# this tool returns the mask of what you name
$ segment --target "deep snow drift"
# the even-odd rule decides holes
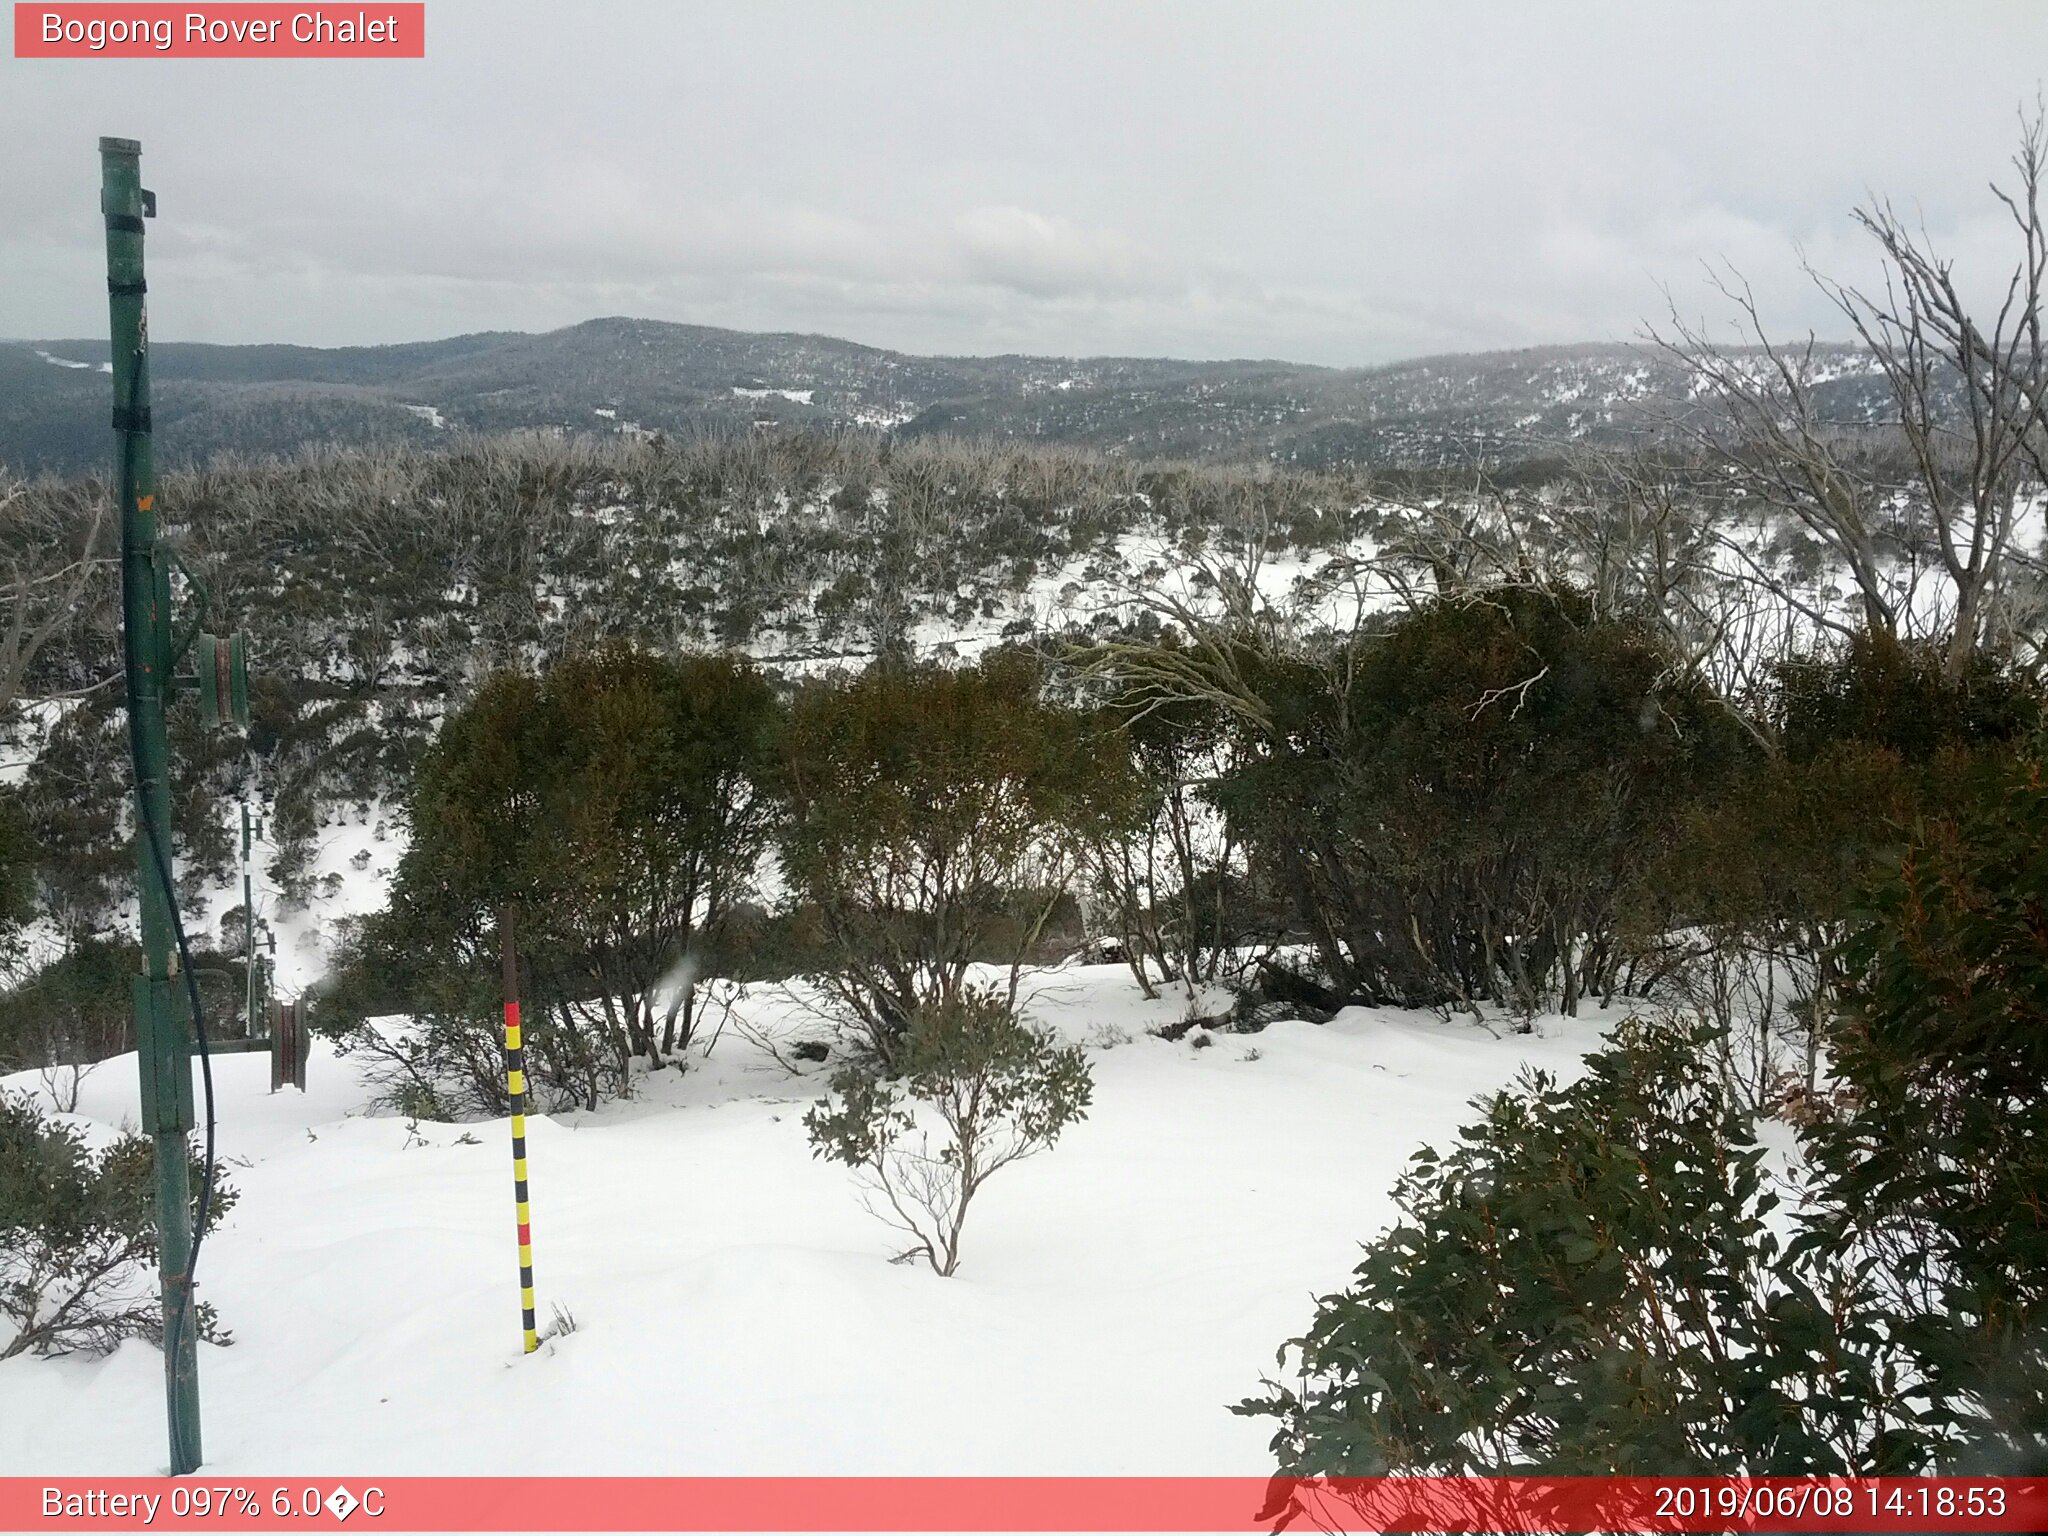
[[[887,1261],[903,1244],[859,1206],[850,1172],[812,1158],[800,1120],[831,1068],[792,1073],[731,1027],[707,1058],[641,1079],[640,1096],[596,1112],[530,1120],[535,1257],[542,1320],[561,1303],[579,1327],[522,1357],[506,1123],[422,1124],[371,1112],[352,1063],[316,1053],[306,1093],[269,1094],[267,1056],[216,1061],[223,1168],[242,1199],[204,1246],[199,1280],[237,1342],[200,1348],[207,1471],[228,1474],[1265,1474],[1270,1423],[1229,1414],[1357,1260],[1357,1246],[1393,1216],[1386,1192],[1418,1144],[1448,1142],[1476,1094],[1508,1084],[1525,1062],[1569,1074],[1612,1018],[1544,1019],[1526,1036],[1421,1015],[1352,1009],[1327,1026],[1285,1021],[1256,1034],[1161,1039],[1145,1031],[1183,1016],[1179,999],[1146,1003],[1123,968],[1097,965],[1030,977],[1031,1015],[1092,1048],[1094,1110],[1053,1149],[992,1179],[970,1214],[957,1278]],[[155,1474],[165,1460],[161,1356],[133,1341],[105,1360],[20,1358],[0,1366],[0,1474]],[[137,1117],[135,1063],[124,1056],[85,1080],[80,1115],[100,1137]],[[816,1038],[821,1029],[787,993],[764,987],[739,1014],[767,1039]]]

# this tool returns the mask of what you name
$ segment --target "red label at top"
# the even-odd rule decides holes
[[[237,57],[304,58],[360,57],[423,58],[425,49],[425,5],[422,1],[340,5],[249,3],[182,5],[158,4],[50,3],[16,0],[14,7],[14,51],[16,58],[204,58]]]

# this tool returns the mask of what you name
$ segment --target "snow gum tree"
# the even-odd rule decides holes
[[[1671,653],[1646,625],[1598,614],[1577,588],[1502,583],[1425,603],[1337,643],[1315,638],[1296,643],[1219,628],[1182,647],[1123,648],[1117,663],[1157,699],[1214,701],[1229,712],[1238,741],[1227,770],[1208,790],[1257,872],[1289,898],[1331,994],[1328,1002],[1576,1011],[1580,999],[1614,991],[1627,957],[1621,941],[1622,908],[1643,863],[1681,805],[1731,771],[1746,748],[1737,728],[1700,683],[1674,675]]]
[[[448,724],[421,766],[410,807],[414,838],[399,868],[390,907],[368,923],[356,949],[363,966],[384,976],[384,1002],[450,1026],[446,1055],[479,1108],[494,1107],[488,1031],[495,1016],[498,913],[515,905],[529,1032],[529,1067],[539,1087],[588,1104],[623,1088],[634,1055],[658,1064],[689,1042],[693,1021],[691,976],[715,961],[736,904],[749,892],[770,828],[778,710],[771,688],[749,664],[724,657],[667,658],[611,644],[560,664],[541,678],[510,672],[493,676]],[[416,1088],[432,1087],[427,1063],[413,1063]]]
[[[1136,790],[1125,816],[1106,820],[1092,853],[1092,887],[1123,947],[1133,975],[1148,997],[1157,995],[1155,978],[1179,983],[1191,998],[1197,985],[1214,980],[1230,966],[1233,947],[1246,936],[1243,857],[1227,822],[1212,812],[1211,788],[1230,766],[1233,737],[1226,714],[1200,698],[1161,699],[1131,686],[1111,667],[1099,668],[1109,685],[1103,709],[1128,757],[1123,770]],[[1068,665],[1085,677],[1097,658],[1085,647],[1071,654]],[[1175,646],[1177,635],[1159,640],[1162,649]]]
[[[794,700],[784,741],[782,781],[787,803],[779,850],[795,904],[816,922],[826,954],[825,986],[877,1054],[888,1060],[918,1007],[959,997],[977,960],[1009,967],[1008,1000],[1014,1004],[1020,969],[1075,886],[1095,834],[1131,794],[1124,758],[1088,715],[1044,700],[1039,666],[1027,656],[999,653],[968,669],[878,667],[847,684],[813,684]]]

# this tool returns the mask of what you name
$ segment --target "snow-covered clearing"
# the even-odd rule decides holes
[[[37,347],[34,352],[37,357],[52,365],[68,369],[81,370],[94,369],[102,373],[111,373],[112,369],[111,363],[96,364],[59,357]]]
[[[1471,1096],[1508,1083],[1525,1061],[1569,1073],[1612,1018],[1550,1019],[1520,1037],[1422,1015],[1352,1009],[1325,1026],[1283,1021],[1257,1034],[1163,1039],[1145,1032],[1182,1016],[1178,999],[1145,1002],[1122,967],[1093,965],[1032,977],[1032,1014],[1092,1050],[1095,1107],[1052,1151],[993,1179],[970,1214],[957,1278],[887,1261],[902,1244],[858,1205],[849,1171],[811,1158],[801,1121],[830,1064],[792,1074],[730,1027],[707,1058],[642,1079],[640,1096],[596,1112],[530,1120],[535,1256],[542,1321],[559,1302],[578,1328],[521,1357],[507,1126],[420,1124],[372,1112],[353,1065],[320,1048],[305,1093],[269,1094],[267,1056],[216,1061],[223,1168],[242,1198],[203,1249],[200,1283],[238,1342],[200,1350],[209,1473],[1263,1474],[1270,1424],[1228,1413],[1356,1261],[1357,1246],[1393,1215],[1387,1192],[1408,1154],[1469,1120]],[[161,1357],[134,1341],[106,1359],[14,1360],[0,1366],[0,1474],[153,1474],[164,1465]],[[136,1064],[124,1056],[86,1079],[80,1110],[95,1137],[137,1118]],[[820,1026],[781,989],[759,989],[739,1014],[764,1039],[817,1038]]]

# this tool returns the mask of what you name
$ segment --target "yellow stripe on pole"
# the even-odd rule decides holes
[[[523,1350],[530,1355],[539,1349],[539,1340],[534,1326],[535,1298],[533,1279],[529,1201],[526,1197],[528,1175],[525,1142],[525,1075],[522,1069],[520,1012],[512,908],[508,905],[500,909],[499,922],[504,990],[504,1044],[509,1116],[514,1160],[518,1251],[520,1268]]]

